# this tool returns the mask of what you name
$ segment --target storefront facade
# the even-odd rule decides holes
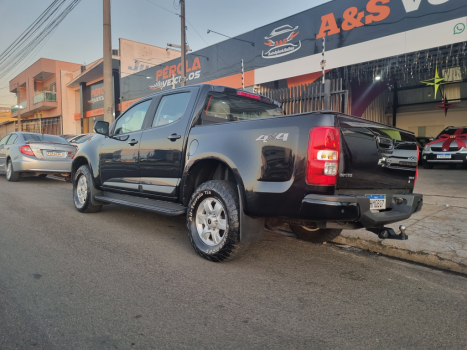
[[[465,84],[467,65],[466,53],[467,33],[467,3],[463,0],[335,0],[187,55],[187,84],[209,83],[229,86],[253,91],[261,87],[275,89],[311,83],[322,77],[323,41],[325,41],[325,69],[328,77],[343,79],[351,96],[352,114],[366,118],[392,124],[421,133],[437,129],[442,125],[461,122],[466,110],[464,105],[467,94]],[[121,85],[123,109],[136,100],[150,94],[180,86],[181,63],[179,58],[122,78]],[[448,83],[440,92],[457,106],[449,111],[446,118],[443,110],[435,108],[442,100],[441,94],[434,95],[433,87],[421,83],[434,77],[438,66],[439,75]],[[433,115],[433,121],[424,115]]]

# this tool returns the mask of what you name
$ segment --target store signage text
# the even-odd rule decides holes
[[[391,11],[390,4],[391,0],[369,0],[366,6],[366,11],[361,11],[359,12],[357,7],[351,7],[344,11],[342,18],[343,18],[341,26],[339,27],[334,13],[327,14],[321,17],[321,26],[317,39],[337,34],[341,32],[341,30],[348,31],[358,27],[360,27],[385,20],[390,15]],[[427,1],[430,5],[441,5],[451,0],[401,0],[407,13],[417,11],[423,1]]]
[[[104,89],[103,87],[99,87],[92,90],[91,91],[91,100],[88,101],[88,103],[92,104],[100,101],[104,101]]]
[[[162,89],[173,84],[173,79],[175,79],[175,84],[180,83],[182,71],[181,70],[181,62],[177,65],[166,66],[164,69],[159,69],[156,73],[156,83],[149,88],[153,90]],[[187,81],[197,79],[201,77],[201,63],[198,56],[194,60],[192,65],[190,66],[188,61],[186,61],[186,67]],[[162,78],[162,82],[158,80]]]

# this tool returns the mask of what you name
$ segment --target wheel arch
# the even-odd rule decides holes
[[[181,183],[180,200],[186,207],[192,195],[198,186],[207,181],[212,180],[224,180],[236,183],[240,191],[240,200],[245,204],[245,191],[243,182],[238,171],[224,160],[216,157],[209,158],[205,158],[196,160],[186,168],[182,177]]]

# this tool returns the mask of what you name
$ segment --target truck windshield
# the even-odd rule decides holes
[[[222,93],[214,93],[209,93],[204,107],[201,119],[202,125],[217,123],[224,123],[234,121],[269,118],[283,115],[283,110],[274,104],[267,103],[248,97],[238,96]]]

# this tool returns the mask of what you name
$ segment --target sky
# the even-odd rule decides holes
[[[187,40],[190,48],[194,51],[227,39],[214,33],[207,34],[207,28],[229,36],[235,36],[326,2],[331,0],[211,0],[186,0]],[[83,0],[65,19],[41,49],[23,61],[6,76],[0,79],[0,105],[9,107],[16,104],[15,94],[9,93],[8,82],[41,57],[83,64],[88,64],[103,57],[103,10],[102,0]],[[163,47],[168,43],[180,44],[180,21],[179,17],[155,5],[161,6],[172,12],[179,13],[178,0],[111,0],[112,22],[112,47],[118,49],[118,39],[123,38]],[[52,0],[0,0],[0,11],[1,15],[0,28],[0,52],[4,51],[52,2]]]

